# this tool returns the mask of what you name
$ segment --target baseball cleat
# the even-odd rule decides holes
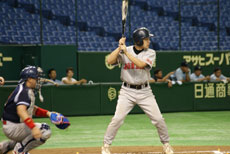
[[[102,146],[101,150],[102,148],[101,153],[102,154],[111,154],[110,150],[109,149],[109,145],[108,144],[104,144],[104,146]]]
[[[173,149],[169,143],[165,143],[163,146],[163,153],[166,154],[174,154],[174,153]]]

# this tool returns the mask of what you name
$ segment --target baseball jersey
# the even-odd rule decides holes
[[[190,76],[190,81],[194,82],[200,79],[201,79],[206,77],[202,74],[201,73],[198,77],[195,73],[192,73]]]
[[[138,59],[146,63],[148,65],[144,68],[140,68],[133,63],[125,54],[121,53],[119,55],[117,59],[117,62],[121,64],[122,64],[121,72],[121,76],[120,76],[122,81],[127,83],[129,84],[138,85],[146,83],[150,80],[150,71],[155,60],[156,56],[156,54],[154,50],[150,49],[143,50],[143,51],[137,54],[134,51],[134,46],[131,46],[127,47],[127,52]]]
[[[33,113],[34,106],[35,102],[35,98],[33,90],[25,86],[25,83],[21,83],[23,84],[19,84],[11,94],[8,99],[4,107],[3,115],[2,118],[3,120],[7,120],[15,123],[19,123],[22,122],[20,118],[17,113],[17,109],[16,109],[18,105],[23,105],[27,106],[27,110],[30,117],[32,117]]]
[[[62,83],[64,80],[68,80],[67,77],[63,77],[62,79]],[[76,80],[73,78],[71,78],[71,82],[75,82]]]
[[[175,71],[175,73],[169,77],[172,77],[170,78],[177,81],[186,80],[186,73],[183,72],[180,67]],[[189,68],[189,77],[191,75],[191,71]]]
[[[63,83],[62,81],[55,79],[56,80],[50,79],[51,80],[56,83],[60,85],[64,84]],[[54,85],[52,83],[48,82],[47,81],[46,85]]]
[[[210,81],[213,82],[215,82],[217,78],[215,74],[212,74],[210,77]],[[227,78],[223,75],[221,74],[219,78],[221,80],[226,80]]]

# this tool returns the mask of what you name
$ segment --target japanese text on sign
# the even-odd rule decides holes
[[[196,83],[198,84],[194,84],[194,97],[197,98],[227,98],[225,97],[230,96],[230,83],[227,84],[223,83]]]
[[[199,55],[185,55],[184,54],[183,59],[188,63],[192,62],[193,64],[193,66],[199,65],[200,66],[205,66],[214,65],[216,64],[221,65],[225,63],[226,65],[230,65],[230,53],[221,53],[220,55],[216,56],[215,57],[214,53],[206,53],[205,56]]]

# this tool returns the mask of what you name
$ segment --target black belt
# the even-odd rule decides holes
[[[139,90],[140,89],[142,89],[148,87],[148,83],[143,84],[139,85],[132,85],[125,82],[122,84],[126,87]]]

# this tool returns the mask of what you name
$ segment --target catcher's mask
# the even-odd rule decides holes
[[[39,93],[39,97],[42,102],[43,102],[43,98],[41,94],[42,78],[40,78],[44,76],[43,71],[40,67],[32,66],[28,66],[26,67],[21,71],[20,75],[20,79],[18,83],[20,84],[23,83],[29,79],[27,78],[33,78],[37,80],[37,83],[35,89],[37,94],[37,92]]]

